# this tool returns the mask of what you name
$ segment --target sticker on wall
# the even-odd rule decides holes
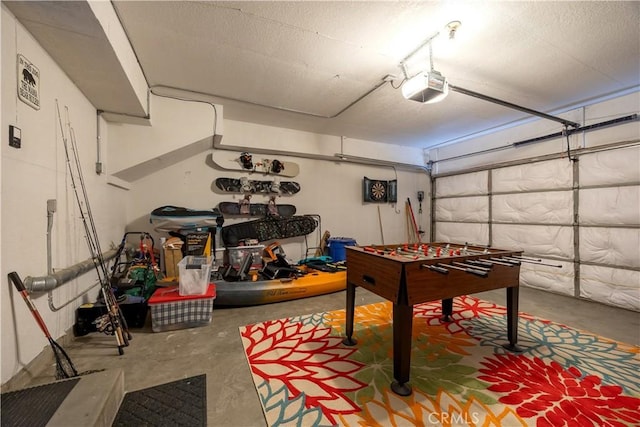
[[[28,105],[37,110],[40,109],[39,87],[40,75],[39,69],[24,57],[20,54],[18,54],[18,95],[20,99]]]
[[[363,198],[364,202],[391,203],[397,202],[397,180],[388,181],[380,180],[374,180],[364,177],[363,180]]]

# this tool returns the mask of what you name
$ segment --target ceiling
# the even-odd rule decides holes
[[[424,104],[404,99],[399,88],[404,76],[399,63],[433,34],[443,32],[433,42],[433,64],[453,85],[538,111],[555,115],[598,98],[640,87],[640,2],[588,2],[380,1],[238,1],[111,1],[137,57],[149,87],[159,90],[164,86],[216,96],[216,102],[224,105],[224,118],[340,136],[424,148],[446,144],[474,134],[533,117],[523,112],[454,91],[438,104]],[[63,68],[91,64],[96,71],[69,73],[98,109],[128,113],[124,99],[120,107],[114,94],[117,77],[104,75],[105,51],[86,43],[78,46],[73,37],[92,32],[91,14],[77,12],[65,20],[69,10],[80,10],[85,2],[44,2],[5,2],[28,29],[44,27],[47,40],[41,41]],[[453,19],[462,22],[452,46],[448,46],[444,28]],[[55,14],[60,15],[58,21],[41,24]],[[549,121],[551,130],[559,130],[563,125]],[[27,12],[38,4],[38,14]],[[66,26],[64,31],[51,31],[57,27]]]

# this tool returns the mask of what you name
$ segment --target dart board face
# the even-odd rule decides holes
[[[363,183],[364,202],[387,202],[388,196],[388,182],[379,180],[371,180],[365,177]]]
[[[386,185],[379,181],[375,181],[377,182],[374,182],[371,188],[371,198],[378,201],[383,199],[386,198]]]

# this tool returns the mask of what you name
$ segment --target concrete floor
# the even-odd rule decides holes
[[[345,291],[327,295],[268,305],[236,308],[225,308],[214,306],[213,319],[210,326],[169,332],[152,333],[150,319],[142,329],[132,329],[133,339],[123,356],[119,356],[113,337],[95,333],[75,339],[66,349],[79,371],[120,368],[124,371],[125,391],[132,391],[204,373],[207,377],[208,421],[209,426],[231,426],[236,427],[265,425],[265,421],[244,354],[238,330],[240,326],[262,321],[345,308]],[[527,288],[520,288],[520,311],[631,344],[640,345],[640,313],[629,311]],[[485,300],[505,305],[505,290],[497,290],[474,295]],[[356,294],[356,304],[361,305],[381,301],[379,297],[359,287]]]

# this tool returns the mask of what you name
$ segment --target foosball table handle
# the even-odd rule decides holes
[[[463,267],[451,264],[438,264],[439,268],[460,270],[467,273],[476,275],[482,277],[488,277],[489,274],[487,270],[480,270],[475,268]]]
[[[422,268],[426,268],[433,271],[443,274],[448,274],[449,272],[449,270],[445,268],[436,266],[434,265],[430,265],[422,264],[421,266]]]
[[[466,272],[482,277],[486,277],[488,276],[488,272],[487,271],[470,268],[467,268]]]

